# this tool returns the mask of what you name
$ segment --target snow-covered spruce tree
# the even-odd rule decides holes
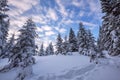
[[[54,55],[54,50],[52,42],[49,44],[49,53],[50,55]]]
[[[11,68],[15,67],[19,67],[21,70],[16,79],[17,80],[22,80],[27,76],[32,74],[32,64],[35,63],[35,60],[32,56],[35,52],[36,47],[35,42],[36,33],[35,31],[36,27],[34,23],[31,18],[29,19],[28,19],[22,29],[18,30],[22,33],[19,35],[19,39],[18,37],[17,42],[15,46],[12,51],[13,54],[10,60],[11,60],[10,67]]]
[[[59,33],[57,37],[56,48],[56,54],[62,54],[63,50],[62,46],[63,42],[63,39],[62,39],[60,34]]]
[[[67,53],[68,51],[69,53],[69,43],[67,39],[67,36],[65,36],[64,41],[62,46],[63,50],[63,53],[62,54],[66,55]]]
[[[19,36],[17,43],[17,44],[20,48],[21,59],[22,57],[23,61],[22,62],[24,63],[23,66],[27,66],[27,65],[31,64],[31,60],[33,53],[34,55],[36,51],[36,47],[37,47],[35,43],[35,39],[37,35],[35,29],[36,31],[36,27],[35,24],[32,20],[31,18],[29,19],[28,19],[22,29],[19,30],[21,33]]]
[[[39,53],[37,54],[40,56],[44,56],[45,55],[44,46],[42,42]]]
[[[82,36],[82,32],[81,34],[82,29],[84,29],[85,32],[84,26],[83,28],[83,24],[81,21],[79,24],[79,31],[77,33],[77,44],[78,48],[81,42],[82,37],[81,39]]]
[[[85,29],[86,28],[84,28],[82,23],[79,24],[79,29],[77,37],[78,37],[77,40],[78,38],[77,42],[78,40],[77,44],[79,45],[79,53],[85,55],[86,55],[86,54],[88,51],[87,52],[88,48],[88,42],[87,33]]]
[[[93,35],[90,30],[87,30],[87,42],[88,40],[87,44],[88,46],[87,47],[88,51],[87,54],[88,56],[95,55],[96,55],[98,50],[97,49],[97,45],[95,45],[95,41],[96,42],[94,37],[93,36]]]
[[[100,45],[99,45],[103,52],[103,50],[108,50],[111,45],[111,41],[110,37],[111,39],[110,35],[111,27],[109,25],[109,18],[110,14],[111,10],[110,12],[111,8],[111,5],[109,4],[110,2],[110,0],[101,0],[102,12],[106,14],[103,16],[103,21],[100,34],[101,36],[100,35],[99,39],[101,43]],[[101,45],[103,46],[100,46]]]
[[[54,49],[52,43],[52,41],[46,49],[46,55],[54,55]]]
[[[109,49],[110,50],[108,50],[110,55],[119,55],[120,53],[120,0],[113,0],[111,1],[112,7],[112,9],[110,19],[110,26],[112,27],[112,31],[110,33],[112,45]]]
[[[10,59],[11,54],[12,56],[11,52],[14,47],[15,43],[15,39],[14,36],[16,35],[13,34],[12,36],[5,46],[4,50],[3,51],[4,55],[5,53],[5,57],[8,57]]]
[[[72,28],[70,28],[69,37],[69,41],[68,39],[69,43],[69,51],[72,52],[78,51],[77,42],[77,40],[74,32]]]
[[[101,50],[102,52],[103,48],[102,45],[103,47],[101,40],[100,40],[102,36],[102,29],[100,25],[99,27],[99,36],[97,41],[97,45],[99,49],[100,52]]]
[[[45,56],[49,55],[49,46],[47,46],[45,52]]]
[[[102,34],[103,30],[101,26],[99,28],[99,37],[97,41],[97,49],[98,57],[105,57],[104,53],[101,51],[104,50],[103,44],[104,45],[101,39],[102,39],[103,35],[102,36],[103,32]]]
[[[102,36],[100,39],[100,41],[105,45],[101,46],[105,49],[102,50],[107,50],[110,55],[118,55],[120,52],[120,47],[119,49],[120,43],[120,31],[119,33],[120,29],[120,0],[99,0],[101,1],[102,11],[102,12],[106,14],[103,16],[103,20],[102,29],[103,33],[101,34]]]
[[[54,50],[52,42],[51,42],[49,46],[50,46],[50,54],[53,55],[54,55]]]
[[[9,22],[8,16],[9,15],[5,14],[9,9],[8,10],[7,0],[0,0],[0,57],[4,57],[4,53],[2,52],[6,43],[6,38],[8,34]]]
[[[32,66],[31,66],[34,62],[35,64],[35,59],[32,57],[33,53],[34,55],[36,51],[35,38],[37,35],[35,31],[36,27],[34,22],[33,22],[31,18],[29,19],[28,19],[22,29],[19,30],[21,33],[19,36],[17,44],[20,50],[18,53],[18,54],[15,59],[16,59],[17,62],[18,60],[18,66],[22,67],[22,70],[17,77],[17,80],[21,80],[21,79],[26,77],[27,76],[32,74]]]

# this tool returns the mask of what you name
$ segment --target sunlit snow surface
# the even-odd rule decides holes
[[[35,56],[36,60],[36,64],[33,65],[33,75],[30,77],[26,79],[29,80],[120,80],[120,75],[119,77],[120,71],[120,57],[110,57],[106,59],[99,59],[99,64],[91,63],[90,62],[90,58],[86,56],[79,55],[76,53],[72,53],[75,55],[69,55],[65,56],[61,55],[44,56],[44,57]],[[8,72],[4,73],[0,73],[0,80],[14,80],[19,70],[19,68],[15,69],[17,68],[13,69]],[[5,60],[4,59],[2,63],[0,63],[0,66],[4,66],[1,64],[7,64],[7,61]]]

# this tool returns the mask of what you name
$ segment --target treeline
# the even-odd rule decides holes
[[[42,44],[38,53],[39,56],[43,56],[57,54],[55,55],[59,54],[64,55],[69,55],[70,52],[79,52],[81,54],[89,56],[92,54],[97,54],[98,52],[97,44],[96,46],[95,44],[96,42],[94,37],[93,36],[93,35],[90,30],[86,30],[83,25],[81,22],[79,25],[79,30],[76,35],[72,28],[70,28],[69,35],[70,36],[65,36],[64,39],[62,38],[60,32],[58,35],[56,39],[56,41],[55,45],[56,51],[54,52],[53,46],[51,42],[48,47],[47,47],[45,51],[43,45],[44,44]]]

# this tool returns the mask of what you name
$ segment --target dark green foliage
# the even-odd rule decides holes
[[[71,52],[73,52],[78,51],[77,42],[77,40],[74,32],[72,28],[70,28],[69,37],[69,41],[68,39],[69,43],[69,47],[70,45],[69,50]]]

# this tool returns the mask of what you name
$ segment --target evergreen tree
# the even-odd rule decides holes
[[[32,19],[28,19],[26,23],[23,27],[23,28],[19,30],[21,33],[19,36],[19,39],[18,37],[17,42],[15,46],[12,51],[13,55],[11,58],[12,61],[11,62],[13,67],[15,67],[20,66],[25,67],[33,63],[31,62],[32,56],[32,54],[36,53],[35,52],[36,45],[35,44],[35,36],[36,38],[35,26],[34,21],[33,23]]]
[[[34,21],[33,23],[32,19],[28,19],[26,23],[23,27],[23,28],[19,30],[21,33],[21,34],[18,39],[17,45],[18,45],[19,48],[20,46],[20,51],[19,49],[21,57],[21,62],[24,63],[20,66],[27,66],[31,64],[32,62],[31,61],[33,53],[34,55],[36,51],[35,38],[37,36],[35,31],[36,27]]]
[[[5,52],[5,57],[8,57],[10,59],[12,49],[14,48],[15,42],[14,33],[6,45],[3,51],[4,54]]]
[[[54,55],[54,49],[52,43],[52,41],[49,45],[49,53],[50,55]]]
[[[4,56],[3,49],[5,48],[6,42],[6,38],[8,34],[9,21],[8,16],[9,15],[5,14],[9,9],[8,10],[7,0],[1,0],[0,3],[0,57],[3,57]]]
[[[77,45],[77,40],[74,32],[72,28],[70,28],[69,37],[69,46],[70,44],[69,50],[72,52],[78,51],[78,49],[76,45]]]
[[[79,52],[80,54],[84,54],[85,55],[88,51],[87,52],[88,48],[88,43],[87,45],[88,42],[87,33],[85,29],[86,28],[84,28],[82,23],[80,23],[79,26],[78,36],[78,40],[77,44],[79,45]]]
[[[44,47],[42,42],[39,53],[38,55],[40,56],[44,56],[45,54],[43,47],[44,49]]]
[[[54,55],[54,49],[52,43],[50,43],[48,47],[46,49],[46,55]]]
[[[103,46],[102,45],[103,49],[101,50],[107,50],[110,55],[118,55],[120,52],[120,48],[119,50],[120,44],[120,31],[119,33],[120,29],[120,22],[119,24],[120,20],[120,9],[119,11],[120,7],[120,0],[101,0],[102,12],[106,14],[103,16],[103,18],[102,31],[100,39],[100,42],[102,42]]]
[[[22,29],[19,30],[21,33],[19,36],[17,43],[14,49],[13,48],[13,53],[15,54],[16,51],[16,55],[14,55],[13,55],[11,63],[13,64],[10,64],[14,67],[20,66],[22,70],[17,77],[18,77],[18,80],[22,80],[21,79],[26,77],[27,76],[32,74],[32,66],[31,66],[34,62],[35,64],[35,59],[31,56],[33,56],[34,53],[35,55],[36,50],[35,52],[36,48],[35,41],[35,37],[37,36],[35,31],[36,27],[34,21],[33,23],[32,19],[28,19]]]
[[[65,36],[65,37],[62,48],[63,48],[63,54],[66,55],[67,53],[68,51],[69,53],[69,43],[67,39],[67,36]]]
[[[95,45],[95,41],[96,42],[93,36],[93,35],[89,29],[87,32],[87,37],[88,43],[87,41],[88,47],[87,45],[88,49],[87,47],[88,51],[87,55],[89,56],[94,55],[96,55],[97,51],[97,45]]]
[[[86,34],[85,33],[85,30],[83,26],[83,23],[80,22],[79,26],[79,30],[77,34],[77,42],[78,48],[82,40],[82,35]]]
[[[97,56],[100,57],[105,57],[105,56],[102,51],[103,50],[104,50],[103,44],[104,45],[102,41],[103,40],[101,40],[103,35],[101,34],[103,34],[102,31],[103,33],[102,28],[100,25],[99,30],[99,37],[97,41],[97,46],[98,50],[97,48],[98,51],[97,51],[99,55]]]
[[[49,55],[49,46],[47,46],[45,52],[45,56]]]
[[[56,45],[56,50],[57,48],[56,54],[60,54],[58,53],[62,54],[63,50],[62,45],[63,41],[60,34],[58,34]]]

